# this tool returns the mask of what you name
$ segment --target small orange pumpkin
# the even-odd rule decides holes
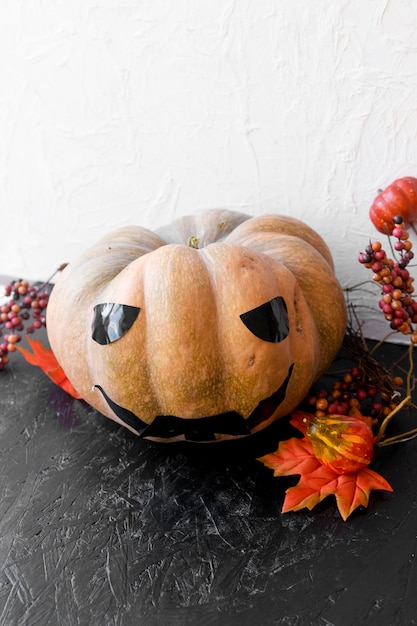
[[[156,232],[135,226],[123,228],[110,233],[65,268],[54,287],[47,309],[47,330],[52,349],[70,381],[85,400],[99,411],[140,436],[160,441],[186,440],[211,441],[246,436],[268,426],[272,421],[289,413],[305,396],[313,382],[328,368],[340,346],[346,329],[346,310],[343,292],[334,274],[332,259],[328,247],[317,233],[305,224],[291,217],[274,215],[254,217],[228,210],[210,210],[195,216],[183,217]]]
[[[395,180],[376,196],[370,208],[369,213],[370,218],[375,227],[379,232],[390,235],[395,227],[393,220],[394,216],[401,215],[406,224],[414,224],[417,219],[417,178],[413,177],[404,177]]]

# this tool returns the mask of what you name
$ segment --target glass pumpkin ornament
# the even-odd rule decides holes
[[[308,422],[306,434],[312,445],[315,455],[322,464],[338,474],[344,474],[358,471],[369,465],[373,457],[374,441],[374,436],[370,427],[362,419],[346,416],[328,415],[321,417],[314,417]]]

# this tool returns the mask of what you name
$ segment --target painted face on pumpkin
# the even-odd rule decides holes
[[[157,416],[151,424],[146,423],[128,409],[119,405],[111,399],[100,385],[94,385],[101,393],[109,406],[119,419],[134,429],[139,436],[166,439],[183,436],[188,441],[209,441],[215,439],[215,433],[237,436],[245,436],[251,434],[252,429],[260,423],[270,418],[278,405],[283,401],[293,368],[292,364],[286,378],[280,387],[270,396],[261,401],[247,420],[234,411],[201,418],[186,419],[176,416],[163,415]],[[273,343],[279,343],[287,338],[290,330],[287,306],[283,297],[278,296],[240,315],[240,320],[252,334],[262,341]],[[97,343],[104,346],[118,341],[132,328],[141,311],[140,307],[116,303],[104,303],[95,305],[92,324],[92,339]]]

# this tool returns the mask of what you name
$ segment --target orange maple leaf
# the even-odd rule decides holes
[[[28,342],[33,352],[33,354],[24,348],[17,346],[18,349],[29,363],[40,367],[49,378],[73,397],[77,399],[81,399],[81,397],[67,377],[64,371],[58,362],[52,350],[44,346],[40,340],[35,340],[27,337]]]
[[[370,491],[379,489],[393,492],[392,488],[384,478],[374,471],[366,467],[352,473],[338,474],[321,463],[314,454],[313,448],[308,438],[294,438],[281,442],[276,452],[270,453],[257,459],[274,471],[274,476],[301,475],[298,484],[287,489],[282,512],[297,511],[303,508],[311,510],[320,502],[330,495],[335,495],[338,508],[344,522],[358,506],[368,506]],[[305,435],[307,419],[311,419],[311,415],[296,410],[292,415],[291,424]]]

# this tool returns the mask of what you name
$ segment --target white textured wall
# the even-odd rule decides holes
[[[377,190],[401,175],[417,175],[417,1],[407,0],[52,0],[0,1],[0,200],[2,223],[0,274],[45,279],[57,265],[74,257],[100,235],[120,225],[134,223],[153,228],[181,215],[216,206],[234,208],[255,214],[273,211],[300,217],[323,235],[333,251],[339,278],[345,287],[364,278],[367,272],[357,263],[357,254],[374,230],[368,219],[368,208]],[[375,334],[368,323],[367,335]]]

